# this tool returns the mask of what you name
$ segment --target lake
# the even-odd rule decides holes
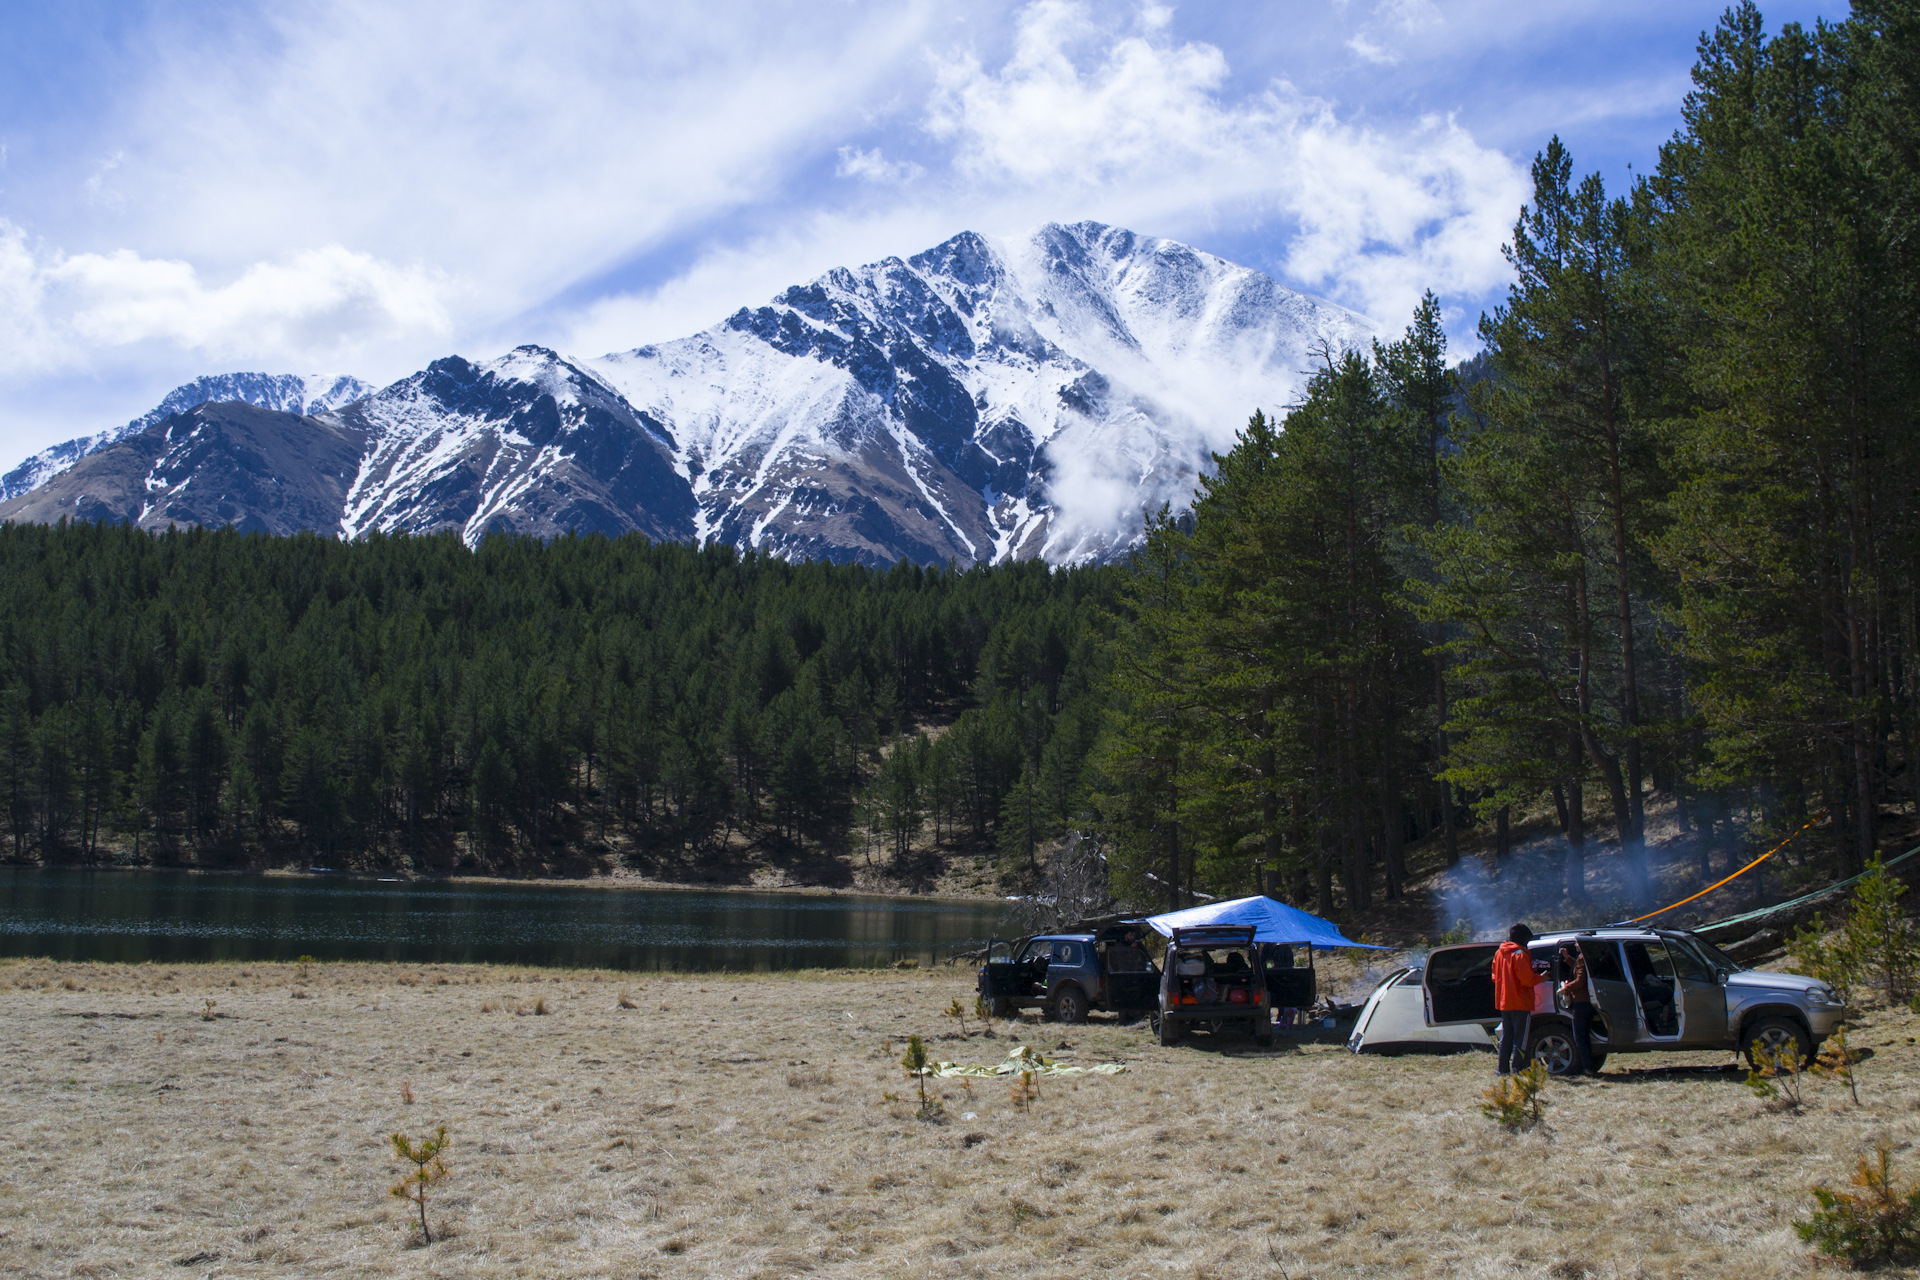
[[[551,884],[487,884],[435,881],[388,882],[343,876],[278,876],[0,867],[0,954],[118,962],[295,959],[497,963],[646,970],[773,970],[826,967],[874,967],[911,957],[927,964],[980,946],[1004,924],[1008,905],[861,896],[606,888]]]

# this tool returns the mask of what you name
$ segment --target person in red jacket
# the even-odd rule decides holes
[[[1492,963],[1496,1008],[1502,1013],[1498,1049],[1498,1071],[1502,1076],[1525,1066],[1529,1055],[1527,1043],[1531,1014],[1535,1004],[1535,986],[1550,979],[1534,970],[1527,946],[1535,936],[1525,923],[1516,923],[1510,931],[1508,942],[1500,944]]]

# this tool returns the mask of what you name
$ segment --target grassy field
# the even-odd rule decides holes
[[[1510,1136],[1479,1114],[1489,1057],[1357,1059],[1329,1045],[1259,1052],[1242,1042],[1160,1049],[1140,1026],[1019,1024],[962,1040],[942,1010],[971,996],[965,970],[722,977],[355,964],[129,966],[0,962],[0,1276],[1058,1276],[1072,1273],[1196,1277],[1769,1277],[1811,1275],[1822,1269],[1789,1230],[1814,1180],[1841,1180],[1876,1139],[1905,1146],[1920,1132],[1920,1052],[1913,1015],[1880,1011],[1859,1023],[1861,1108],[1838,1085],[1812,1081],[1801,1113],[1769,1112],[1718,1059],[1614,1059],[1604,1083],[1552,1086],[1547,1130]],[[1076,1063],[1125,1062],[1125,1075],[1048,1080],[1031,1112],[1016,1109],[1003,1083],[938,1081],[942,1118],[919,1121],[898,1061],[907,1032],[929,1035],[935,1057],[991,1063],[1022,1042]],[[387,1189],[398,1175],[386,1134],[449,1125],[451,1176],[430,1199],[431,1247]]]

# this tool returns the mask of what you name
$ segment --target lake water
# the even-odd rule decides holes
[[[291,959],[480,962],[650,970],[771,970],[822,967],[874,967],[911,956],[924,965],[982,945],[1004,922],[1007,904],[941,902],[893,898],[417,881],[398,883],[340,876],[260,876],[158,871],[0,868],[0,954],[118,962]]]

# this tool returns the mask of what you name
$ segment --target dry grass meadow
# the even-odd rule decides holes
[[[373,964],[132,966],[0,962],[0,1273],[9,1276],[1064,1276],[1078,1272],[1163,1277],[1784,1277],[1823,1270],[1789,1230],[1813,1179],[1845,1180],[1855,1156],[1882,1138],[1906,1148],[1920,1130],[1920,1047],[1912,1014],[1880,1012],[1859,1025],[1861,1108],[1837,1085],[1811,1081],[1802,1113],[1768,1112],[1732,1073],[1656,1069],[1653,1060],[1614,1059],[1604,1083],[1550,1087],[1549,1130],[1510,1136],[1479,1114],[1489,1058],[1355,1058],[1334,1047],[1156,1046],[1144,1026],[1001,1024],[995,1039],[935,1039],[936,1057],[991,1062],[1022,1041],[1076,1062],[1124,1061],[1126,1075],[1047,1081],[1032,1112],[1016,1111],[1004,1084],[939,1082],[943,1118],[918,1121],[897,1061],[905,1034],[958,1035],[942,1012],[956,995],[971,1004],[966,971],[671,976]],[[427,1248],[388,1188],[398,1173],[385,1135],[449,1125],[451,1175],[429,1202],[439,1239]]]

